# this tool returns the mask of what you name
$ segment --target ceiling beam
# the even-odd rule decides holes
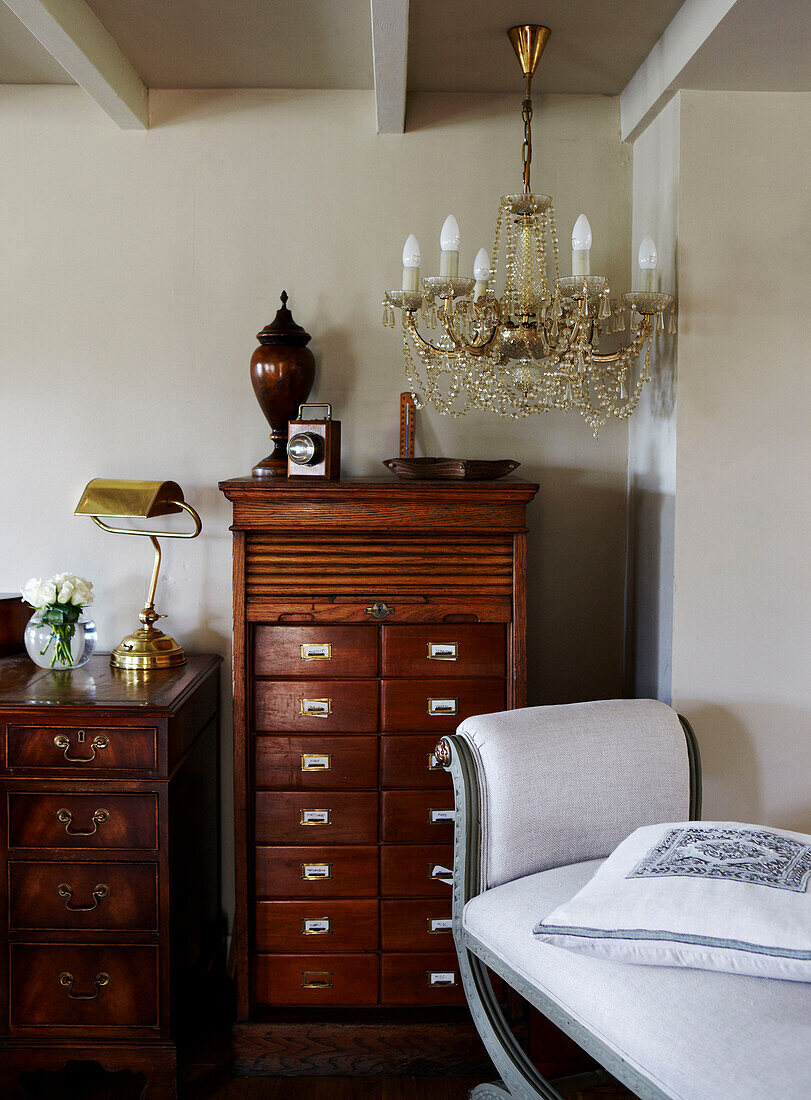
[[[623,141],[633,141],[679,89],[678,79],[683,70],[734,6],[737,0],[686,0],[669,25],[620,95],[621,137]]]
[[[84,0],[5,0],[6,4],[65,70],[122,129],[148,129],[148,90],[114,40]]]
[[[372,39],[377,133],[404,133],[405,119],[409,0],[371,0]]]

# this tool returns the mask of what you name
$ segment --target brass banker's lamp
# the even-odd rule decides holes
[[[139,616],[142,626],[122,641],[111,654],[111,666],[124,669],[147,671],[183,665],[186,660],[184,649],[171,637],[156,629],[153,623],[162,616],[154,611],[154,599],[161,559],[161,551],[157,538],[195,538],[203,527],[197,511],[185,502],[181,488],[174,482],[92,479],[86,487],[74,514],[89,515],[101,529],[114,533],[145,536],[151,540],[155,551],[154,564],[145,606]],[[149,519],[178,513],[186,511],[193,518],[194,530],[190,532],[154,531],[111,526],[101,520],[99,516],[127,517]]]

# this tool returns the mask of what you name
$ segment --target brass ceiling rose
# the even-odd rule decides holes
[[[540,25],[518,25],[510,28],[507,33],[520,63],[524,77],[533,75],[551,33],[550,28]]]

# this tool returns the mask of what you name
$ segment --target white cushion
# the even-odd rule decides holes
[[[577,892],[591,878],[601,861],[591,861],[541,872],[487,891],[469,901],[462,916],[465,935],[471,947],[481,946],[490,953],[496,970],[499,960],[552,1000],[561,1011],[586,1028],[638,1072],[653,1080],[667,1096],[684,1100],[806,1100],[811,1094],[811,985],[672,967],[642,967],[588,957],[543,943],[532,931],[533,923]]]
[[[545,942],[591,956],[638,964],[690,967],[797,981],[811,981],[811,836],[731,822],[681,822],[639,828],[618,846],[585,887],[542,919],[534,931]]]

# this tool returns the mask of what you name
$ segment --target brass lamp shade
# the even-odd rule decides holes
[[[93,479],[87,485],[75,510],[76,515],[90,515],[96,525],[107,532],[148,537],[155,549],[155,558],[145,606],[139,616],[142,626],[124,639],[111,653],[112,667],[145,673],[186,663],[185,651],[172,637],[156,629],[153,623],[162,616],[154,611],[154,599],[161,559],[161,551],[157,536],[168,538],[194,538],[200,533],[202,525],[199,515],[184,499],[182,489],[174,481],[150,481]],[[155,531],[113,526],[101,521],[100,516],[149,519],[184,512],[191,515],[195,528],[190,532]]]

